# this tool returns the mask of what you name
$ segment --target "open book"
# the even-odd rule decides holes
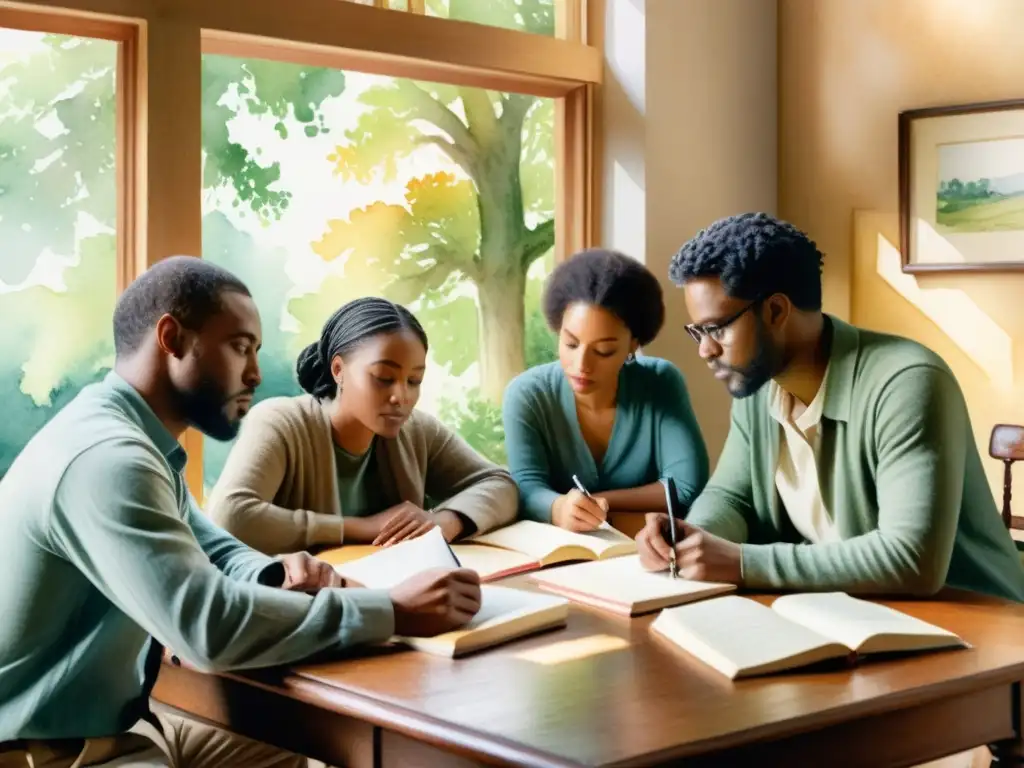
[[[506,576],[564,562],[602,560],[636,553],[636,541],[606,524],[594,531],[583,533],[571,532],[550,524],[528,521],[520,521],[511,525],[471,538],[468,544],[458,546],[475,546],[472,556],[480,565],[479,572],[494,572]],[[495,548],[503,552],[489,556],[485,547]],[[490,565],[491,560],[497,563],[499,557],[503,566],[500,570]]]
[[[456,657],[548,629],[566,626],[568,615],[568,601],[552,596],[493,586],[483,586],[482,591],[482,605],[476,616],[462,628],[431,638],[398,637],[394,638],[414,648],[437,655]],[[423,536],[381,549],[365,557],[335,566],[335,570],[343,576],[369,588],[390,589],[419,572],[434,568],[456,568],[455,559],[439,528],[435,528]]]
[[[806,593],[780,597],[769,607],[748,598],[731,595],[696,604],[667,609],[652,623],[651,628],[694,656],[731,679],[771,673],[810,665],[822,661],[873,653],[918,651],[951,647],[968,647],[964,641],[953,633],[888,607],[840,593]]]
[[[571,565],[531,575],[530,579],[543,589],[569,598],[574,601],[600,608],[625,616],[633,616],[718,595],[736,590],[733,584],[694,581],[681,578],[673,579],[667,571],[654,573],[643,570],[636,555],[603,561]]]
[[[477,572],[482,582],[494,581],[511,575],[537,569],[538,565],[536,559],[508,550],[504,550],[488,546],[472,544],[452,544],[451,548],[462,566]],[[337,568],[382,551],[384,547],[369,545],[345,545],[319,552],[316,556]]]
[[[468,539],[464,543],[452,544],[451,548],[463,566],[476,571],[484,582],[492,581],[563,562],[600,560],[636,553],[636,541],[606,524],[594,532],[574,533],[553,525],[531,521],[521,521],[506,527]],[[318,553],[318,557],[336,566],[366,557],[384,549],[368,545],[347,545]]]

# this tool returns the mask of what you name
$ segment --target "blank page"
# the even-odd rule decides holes
[[[843,643],[854,650],[898,651],[961,644],[956,634],[883,605],[856,598],[841,592],[796,594],[780,597],[773,604],[774,611],[819,633]],[[869,643],[876,637],[879,643]]]
[[[844,656],[847,651],[820,634],[792,622],[766,606],[747,598],[734,594],[664,610],[651,626],[684,649],[731,678],[746,674],[771,671],[788,667],[787,660],[804,659],[808,662],[831,656]]]
[[[505,548],[530,555],[539,561],[561,547],[570,546],[582,547],[599,555],[613,545],[631,542],[630,538],[609,526],[603,526],[597,531],[585,533],[577,533],[565,530],[553,525],[525,520],[476,537],[468,541]]]
[[[490,546],[469,544],[455,544],[453,549],[463,567],[476,571],[480,575],[481,579],[485,580],[497,574],[510,571],[514,572],[537,567],[538,561],[533,557],[513,551]]]
[[[640,565],[638,556],[626,556],[603,561],[590,562],[562,567],[532,575],[530,579],[550,590],[570,595],[591,596],[600,600],[627,606],[642,606],[646,603],[669,600],[674,597],[697,598],[734,590],[734,585],[672,578],[668,572],[649,573]]]
[[[542,629],[565,625],[568,614],[568,604],[566,600],[547,595],[528,592],[510,588],[483,586],[481,590],[482,599],[480,611],[462,628],[430,638],[399,638],[414,648],[439,655],[452,657],[464,652],[492,646]]]
[[[497,619],[505,621],[522,614],[566,604],[564,599],[552,596],[505,587],[485,585],[481,587],[481,606],[478,612],[463,629],[476,629]]]
[[[453,569],[457,567],[453,556],[444,538],[440,528],[435,527],[422,536],[385,548],[361,559],[335,566],[335,570],[343,576],[359,583],[368,588],[389,589],[422,571],[437,568]]]

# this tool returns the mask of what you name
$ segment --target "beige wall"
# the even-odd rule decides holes
[[[915,278],[901,273],[898,254],[897,113],[903,109],[1024,97],[1024,3],[1019,0],[779,0],[779,200],[781,214],[812,234],[826,254],[825,282],[826,308],[863,326],[913,337],[934,349],[950,363],[967,396],[975,434],[995,490],[1002,486],[1000,465],[987,457],[987,435],[995,422],[1024,423],[1024,274],[931,276]]]
[[[774,0],[606,0],[606,82],[601,113],[604,131],[602,169],[604,182],[603,243],[643,259],[665,285],[668,316],[662,335],[647,351],[675,362],[685,375],[712,460],[716,461],[727,432],[730,400],[722,385],[711,377],[682,326],[688,322],[681,294],[667,279],[668,261],[687,239],[719,217],[747,210],[777,211],[777,174],[776,5]]]

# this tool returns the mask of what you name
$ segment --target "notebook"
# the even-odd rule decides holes
[[[539,565],[535,558],[514,551],[500,549],[490,546],[471,544],[452,544],[452,549],[462,566],[477,571],[483,583],[538,569]],[[385,548],[369,545],[346,545],[317,553],[317,557],[336,567],[367,557]]]
[[[547,595],[493,586],[482,586],[481,610],[464,627],[430,638],[397,637],[393,639],[422,651],[441,656],[457,657],[542,631],[566,626],[570,604],[567,600]],[[390,589],[419,572],[433,568],[455,568],[455,561],[450,548],[438,527],[423,536],[381,549],[365,557],[334,566],[339,574],[369,588]]]
[[[485,585],[482,589],[482,599],[480,611],[464,628],[430,638],[400,638],[408,645],[418,650],[436,655],[456,658],[528,635],[565,626],[568,618],[568,601],[560,598],[510,588]]]
[[[470,543],[518,553],[522,557],[515,560],[519,572],[537,569],[562,562],[603,560],[632,554],[636,552],[636,544],[634,540],[605,523],[598,530],[584,533],[571,532],[553,525],[531,521],[520,521],[511,525],[471,538]],[[479,555],[482,563],[487,555]]]
[[[652,623],[651,628],[684,650],[731,679],[767,674],[801,667],[831,659],[854,659],[864,654],[913,651],[970,646],[955,634],[886,606],[834,592],[787,595],[776,599],[770,607],[744,597],[729,595],[699,603],[667,609]]]
[[[643,570],[636,555],[603,561],[575,564],[531,575],[530,580],[546,591],[558,594],[577,602],[600,608],[624,616],[635,616],[733,591],[737,588],[732,584],[695,581],[680,578],[674,579],[666,572],[653,573]]]

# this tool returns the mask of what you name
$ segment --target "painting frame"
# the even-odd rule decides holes
[[[921,258],[917,242],[924,230],[936,242],[948,242],[952,236],[994,234],[983,229],[939,232],[943,187],[939,150],[946,147],[1019,140],[1024,149],[1024,99],[1009,100],[922,108],[900,111],[898,119],[899,203],[900,248],[903,273],[1024,272],[1024,227],[999,232],[1005,238],[1010,233],[1020,232],[1020,255],[1012,258],[940,259],[926,261]],[[1010,137],[996,128],[1005,132],[1008,121],[1019,121],[1020,128]],[[931,226],[922,216],[922,211],[934,213],[935,225]],[[1024,181],[1021,189],[1012,195],[1022,195],[1020,216],[1024,216]],[[957,131],[969,124],[971,128],[956,139]],[[946,135],[949,141],[934,141],[934,135]],[[936,171],[929,177],[923,176],[925,169]],[[941,249],[957,253],[956,247]],[[986,126],[990,123],[991,131],[986,135]]]

